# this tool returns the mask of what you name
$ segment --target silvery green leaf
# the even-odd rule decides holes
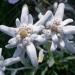
[[[57,75],[59,74],[54,71],[53,72],[53,75]]]
[[[56,43],[52,41],[50,49],[51,51],[55,51],[57,47],[57,43]]]
[[[11,73],[11,75],[16,75],[17,71],[18,70],[12,70]]]
[[[21,63],[25,66],[31,66],[31,65],[30,61],[28,57],[22,57],[21,59]]]
[[[41,72],[41,75],[45,75],[48,69],[48,67],[44,67],[46,68]]]
[[[35,75],[36,70],[32,69],[28,70],[26,70],[24,74],[25,75]]]
[[[41,50],[39,51],[38,62],[41,63],[42,63],[43,59],[44,59],[44,55],[43,50]]]
[[[48,66],[51,67],[53,66],[55,62],[53,57],[50,57],[48,61],[47,62]]]
[[[69,56],[65,58],[63,59],[65,60],[75,60],[75,56]]]

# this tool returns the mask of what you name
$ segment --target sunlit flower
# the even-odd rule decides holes
[[[20,57],[12,58],[14,57],[5,59],[4,58],[2,55],[2,48],[0,48],[0,75],[5,75],[4,72],[6,69],[6,67],[18,62],[21,61]]]
[[[17,46],[17,48],[13,56],[14,57],[15,57],[19,56],[24,55],[22,56],[23,58],[26,51],[28,55],[33,65],[33,66],[37,66],[38,64],[37,56],[36,49],[33,42],[34,40],[34,38],[32,38],[32,35],[36,34],[37,36],[37,33],[41,32],[41,30],[45,27],[41,24],[44,24],[48,18],[52,13],[49,11],[47,11],[45,15],[38,21],[33,25],[33,18],[31,14],[29,14],[27,5],[24,5],[22,9],[22,11],[20,21],[17,17],[16,21],[16,25],[17,27],[16,28],[10,27],[8,27],[4,25],[0,25],[0,30],[5,33],[8,34],[8,35],[14,37],[12,38],[8,41],[8,44],[4,47],[8,48],[12,48]],[[37,40],[38,42],[38,39]]]
[[[67,24],[73,22],[72,18],[71,20],[70,18],[63,21],[64,11],[65,6],[64,3],[60,3],[58,6],[58,7],[54,16],[50,18],[51,19],[47,22],[46,27],[47,31],[49,31],[51,37],[50,38],[52,39],[51,46],[50,50],[55,51],[57,47],[62,48],[66,48],[73,53],[75,53],[75,49],[73,45],[70,43],[69,39],[73,39],[68,37],[69,36],[73,37],[72,36],[72,34],[75,34],[75,26],[70,25],[66,26]]]

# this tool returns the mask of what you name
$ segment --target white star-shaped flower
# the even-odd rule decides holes
[[[6,69],[6,67],[18,62],[21,61],[20,57],[12,58],[14,57],[5,59],[4,58],[2,55],[2,48],[0,48],[0,75],[5,75],[4,72]]]
[[[74,44],[70,43],[69,39],[72,39],[73,35],[71,34],[75,34],[75,26],[69,25],[68,26],[66,25],[74,21],[71,19],[70,18],[63,21],[64,11],[65,6],[64,3],[60,3],[58,6],[58,7],[54,16],[52,18],[51,17],[49,21],[47,21],[46,26],[46,30],[50,32],[50,36],[52,37],[48,37],[52,39],[51,47],[50,50],[55,51],[57,47],[64,48],[66,48],[73,53],[75,53],[75,49]],[[72,38],[67,37],[69,36]]]
[[[17,17],[16,21],[16,25],[17,27],[16,28],[10,27],[8,27],[4,25],[0,25],[0,31],[1,31],[9,35],[10,36],[14,37],[12,38],[8,41],[8,44],[4,47],[8,48],[12,48],[17,46],[17,48],[13,56],[13,57],[22,56],[23,59],[25,53],[26,51],[31,61],[33,66],[37,66],[38,64],[37,56],[36,49],[33,42],[34,40],[34,38],[32,38],[32,35],[35,34],[37,35],[40,31],[41,33],[41,30],[45,27],[41,24],[44,24],[52,13],[50,12],[52,11],[47,11],[45,15],[38,21],[33,25],[33,18],[31,14],[29,14],[27,5],[24,5],[22,9],[22,11],[20,21]]]

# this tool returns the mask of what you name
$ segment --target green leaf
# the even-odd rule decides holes
[[[50,57],[48,61],[47,62],[48,66],[51,67],[53,66],[55,62],[53,57]]]
[[[54,71],[53,71],[53,75],[59,75]]]
[[[70,56],[65,58],[67,60],[74,60],[75,58],[75,56]]]
[[[24,75],[35,75],[36,70],[25,70],[25,71]]]
[[[42,62],[44,58],[44,54],[42,49],[40,52],[39,50],[38,62],[41,63],[42,63]]]
[[[61,61],[64,62],[68,62],[70,60],[75,60],[75,56],[69,56],[65,58]]]
[[[45,75],[46,71],[47,73],[48,67],[44,67],[46,68],[41,72],[41,75]]]

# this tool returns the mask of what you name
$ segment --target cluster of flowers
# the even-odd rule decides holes
[[[27,54],[29,59],[30,59],[31,62],[34,67],[38,67],[39,62],[42,62],[43,60],[44,54],[44,50],[39,46],[42,45],[48,42],[51,44],[50,49],[50,51],[55,51],[57,48],[58,47],[61,49],[66,49],[73,53],[75,53],[75,46],[73,40],[72,42],[73,36],[74,33],[75,35],[75,26],[73,25],[71,25],[69,23],[74,22],[72,21],[74,20],[69,18],[63,21],[64,11],[65,5],[64,3],[60,3],[57,8],[55,14],[53,15],[52,11],[48,10],[43,16],[41,13],[38,15],[39,19],[34,25],[33,20],[33,18],[31,14],[29,14],[28,7],[27,5],[24,5],[22,9],[20,21],[19,18],[16,18],[16,28],[12,27],[9,27],[4,25],[0,25],[0,31],[3,32],[12,37],[8,42],[8,43],[5,47],[9,49],[12,48],[16,47],[16,49],[12,57],[13,58],[9,58],[4,60],[2,56],[1,55],[2,48],[1,50],[0,48],[0,57],[1,57],[0,62],[0,75],[4,75],[5,67],[20,61],[24,64],[24,62],[23,62],[25,59],[25,54]],[[39,55],[37,55],[37,47],[39,50]],[[70,25],[66,25],[68,24],[69,24]]]

